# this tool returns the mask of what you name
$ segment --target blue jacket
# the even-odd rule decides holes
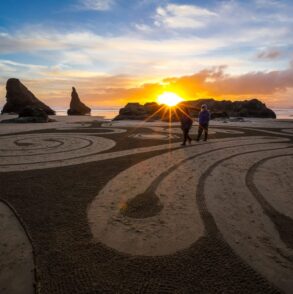
[[[208,110],[204,110],[200,112],[199,115],[199,124],[201,125],[208,124],[210,119],[210,114]]]

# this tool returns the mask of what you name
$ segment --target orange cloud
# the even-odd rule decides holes
[[[108,88],[98,94],[93,94],[91,101],[115,102],[117,106],[132,101],[145,102],[154,101],[158,95],[165,91],[172,91],[186,99],[190,100],[199,98],[212,97],[219,99],[242,99],[250,97],[257,97],[263,100],[269,104],[276,104],[281,100],[283,105],[289,105],[293,103],[287,97],[287,100],[282,99],[282,94],[290,92],[293,88],[293,66],[286,70],[266,72],[254,72],[236,76],[227,75],[224,71],[225,67],[217,67],[219,68],[206,69],[189,76],[164,78],[161,83],[152,83],[144,84],[138,87],[124,88]]]
[[[88,77],[61,80],[59,79],[47,79],[29,80],[23,81],[38,97],[53,107],[67,107],[70,100],[70,92],[71,86],[75,86],[84,102],[91,106],[121,106],[129,102],[139,102],[143,103],[157,100],[156,97],[165,91],[170,91],[174,92],[188,100],[211,97],[218,99],[243,99],[251,97],[256,97],[264,101],[269,105],[274,106],[291,106],[293,103],[290,95],[293,90],[293,64],[289,68],[284,70],[265,72],[253,72],[236,76],[232,76],[225,73],[225,66],[207,69],[198,72],[194,74],[180,77],[169,77],[157,82],[149,83],[141,83],[141,78],[128,76]],[[4,97],[4,88],[2,88],[3,94]]]

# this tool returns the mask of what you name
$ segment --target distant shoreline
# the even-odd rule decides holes
[[[106,119],[112,119],[116,116],[118,115],[119,111],[120,108],[116,107],[114,108],[93,108],[91,112],[91,116],[102,116]],[[277,119],[293,120],[293,108],[277,108],[279,109],[272,108],[272,110],[276,113],[277,117]],[[55,109],[56,113],[56,116],[67,116],[67,109],[65,108],[59,108]]]
[[[119,110],[121,108],[116,108],[100,109],[96,108],[91,110],[91,116],[103,116],[107,119],[113,119],[117,114],[118,116]],[[276,113],[277,117],[277,119],[288,119],[293,120],[293,108],[280,108],[276,109],[272,108],[272,110]],[[59,116],[66,116],[67,114],[67,109],[56,109],[56,115]]]

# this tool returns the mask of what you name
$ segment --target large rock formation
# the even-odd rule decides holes
[[[1,123],[44,123],[56,121],[49,118],[48,115],[43,109],[35,107],[36,106],[27,106],[19,113],[19,117],[17,118],[2,120]]]
[[[153,119],[160,119],[161,117],[159,113],[155,113],[159,110],[160,106],[156,103],[155,102],[153,103],[147,103],[143,105],[142,105],[138,103],[128,103],[124,108],[120,109],[119,113],[120,114],[113,119],[115,120],[143,120],[147,119],[151,117]]]
[[[215,114],[215,117],[220,116],[221,113],[230,117],[246,117],[269,118],[276,118],[276,114],[270,109],[266,107],[266,105],[259,100],[255,99],[240,101],[234,101],[222,100],[222,101],[211,99],[201,99],[193,101],[188,101],[184,102],[187,106],[196,111],[200,111],[201,104],[206,104],[212,115]]]
[[[54,115],[55,111],[42,102],[31,92],[17,79],[12,78],[7,81],[6,88],[7,91],[6,98],[7,101],[3,108],[1,113],[15,113],[19,114],[25,107],[29,106],[41,109],[49,115]]]
[[[75,88],[73,86],[72,88],[72,92],[71,96],[70,109],[67,110],[68,115],[90,115],[91,109],[81,102],[77,92]]]
[[[197,117],[200,110],[202,104],[207,104],[209,110],[210,110],[212,119],[215,118],[240,117],[274,118],[276,118],[276,114],[263,103],[257,99],[254,99],[242,101],[225,101],[227,100],[220,101],[212,99],[198,99],[200,100],[189,101],[185,101],[181,103],[189,109],[191,116]],[[114,118],[114,120],[121,120],[128,119],[139,120],[144,120],[151,117],[155,119],[169,120],[169,112],[160,111],[161,106],[156,103],[148,103],[144,105],[137,103],[129,103],[123,108],[119,110],[119,115]],[[175,107],[171,112],[171,119],[175,121],[178,120],[178,115],[176,115]]]

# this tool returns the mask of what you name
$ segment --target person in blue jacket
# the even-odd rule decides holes
[[[201,107],[201,111],[200,111],[198,120],[199,124],[198,129],[198,133],[196,141],[199,141],[204,130],[204,141],[207,141],[208,137],[208,129],[210,117],[210,113],[207,109],[207,105],[205,104],[204,103]]]

